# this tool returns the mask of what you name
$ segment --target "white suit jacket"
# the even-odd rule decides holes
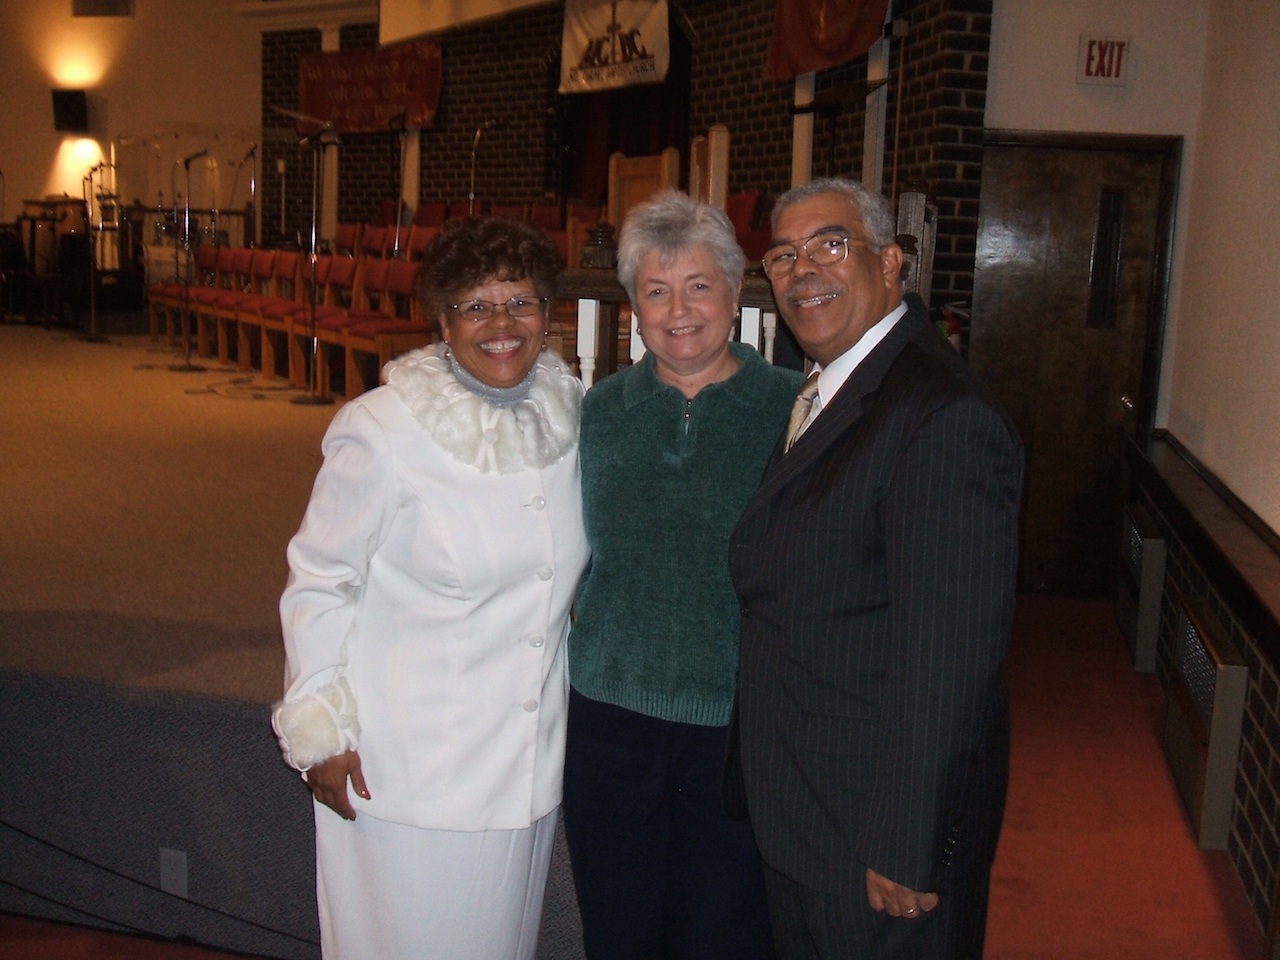
[[[392,387],[378,388],[340,410],[323,440],[325,459],[301,528],[288,547],[290,577],[280,605],[287,658],[286,704],[345,677],[354,695],[360,730],[358,749],[371,800],[348,793],[358,814],[424,828],[469,831],[524,828],[554,809],[560,801],[567,699],[565,648],[571,602],[589,554],[582,523],[577,446],[547,466],[510,473],[484,472],[445,453]]]

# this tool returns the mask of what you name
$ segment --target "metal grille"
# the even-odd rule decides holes
[[[1140,579],[1143,548],[1143,538],[1134,520],[1126,510],[1125,517],[1125,529],[1121,547],[1121,555],[1135,580]]]
[[[1217,670],[1197,629],[1188,616],[1184,612],[1180,619],[1178,641],[1178,669],[1187,687],[1205,729],[1211,729]]]

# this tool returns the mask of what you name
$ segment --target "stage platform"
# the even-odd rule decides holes
[[[283,659],[276,603],[286,578],[285,546],[300,522],[320,460],[320,439],[336,409],[288,403],[299,392],[207,361],[204,373],[171,372],[181,357],[135,333],[92,345],[67,332],[0,324],[0,651],[0,740],[14,760],[0,795],[0,910],[196,941],[224,949],[281,958],[319,957],[310,799],[298,776],[281,762],[268,721],[270,703],[280,695]],[[580,928],[563,842],[553,862],[539,958],[581,958]]]

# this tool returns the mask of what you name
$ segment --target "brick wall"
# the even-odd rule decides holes
[[[690,137],[705,133],[713,124],[722,123],[730,130],[729,191],[756,190],[774,198],[790,186],[792,131],[792,118],[788,108],[794,97],[794,82],[766,80],[763,73],[771,38],[775,0],[697,0],[681,4],[693,29],[690,110]]]
[[[558,5],[518,13],[442,34],[443,81],[440,108],[435,127],[423,132],[421,194],[424,199],[465,200],[469,192],[472,150],[477,129],[490,120],[500,120],[504,125],[483,133],[476,155],[476,197],[487,200],[514,204],[543,198],[548,188],[548,114],[559,75],[559,52],[564,10]]]
[[[321,32],[316,30],[266,32],[262,37],[262,116],[263,142],[260,148],[259,189],[263,245],[270,246],[292,243],[309,232],[312,189],[311,152],[298,149],[298,138],[293,120],[271,109],[272,105],[296,111],[298,104],[298,61],[302,53],[321,50]],[[283,161],[284,165],[284,229],[281,228],[281,177],[276,166]]]
[[[552,4],[442,34],[443,84],[436,126],[421,133],[420,195],[425,199],[465,200],[469,189],[472,145],[477,128],[493,118],[506,123],[484,134],[477,152],[476,193],[480,199],[511,203],[542,199],[556,189],[551,113],[556,104],[563,8]],[[921,183],[940,210],[933,302],[968,298],[972,288],[992,0],[918,0],[907,5],[910,30],[904,44],[904,88],[898,187]],[[763,78],[776,0],[682,0],[675,27],[688,33],[692,47],[689,113],[689,138],[720,122],[730,128],[730,191],[756,189],[772,199],[790,184],[793,83]],[[399,178],[399,143],[396,133],[344,135],[339,178],[339,220],[371,221],[382,198],[396,196]],[[272,149],[264,152],[264,237],[279,237],[279,192],[274,160],[284,157],[289,165],[288,236],[309,220],[310,170],[297,151],[292,127],[264,109],[264,131]],[[855,101],[841,117],[815,119],[814,175],[861,176],[864,109]],[[317,30],[263,35],[264,102],[295,107],[298,53],[320,47]],[[864,82],[866,58],[818,74],[815,86],[820,93]],[[897,82],[890,84],[886,138],[885,187],[892,182]],[[366,24],[342,30],[343,48],[376,44],[376,28]],[[899,45],[895,43],[890,65],[896,82]]]
[[[1166,541],[1166,578],[1162,596],[1156,670],[1160,684],[1167,689],[1174,665],[1179,614],[1185,600],[1197,599],[1217,620],[1248,665],[1248,688],[1234,791],[1234,803],[1228,849],[1257,918],[1265,931],[1272,921],[1272,897],[1280,861],[1280,679],[1258,641],[1153,500],[1143,489],[1139,498],[1154,519]]]
[[[969,299],[972,293],[982,159],[982,145],[991,21],[992,0],[926,0],[915,5],[910,14],[910,33],[905,39],[899,179],[899,189],[910,183],[923,184],[929,199],[939,207],[938,238],[935,256],[932,303],[937,306],[950,299]],[[886,158],[886,185],[892,161],[892,132],[896,108],[892,84],[889,109],[889,154]],[[896,78],[897,50],[892,65]]]
[[[382,199],[396,199],[400,194],[400,134],[389,130],[385,132],[343,134],[340,148],[338,221],[346,223],[372,223]],[[340,33],[340,50],[377,46],[379,25],[372,23],[344,26]]]

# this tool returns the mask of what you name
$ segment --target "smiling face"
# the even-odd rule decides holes
[[[822,193],[785,207],[778,214],[773,243],[790,243],[800,247],[811,236],[831,232],[850,238],[847,258],[839,263],[819,267],[801,250],[790,273],[771,281],[775,299],[786,323],[807,355],[825,366],[855,345],[870,328],[896,307],[902,298],[899,276],[902,264],[902,250],[895,244],[888,244],[877,254],[866,242],[867,232],[857,205],[850,199],[838,193]]]
[[[451,302],[482,300],[500,304],[489,318],[478,322],[458,317],[448,306],[444,308],[441,325],[445,339],[458,363],[471,374],[488,386],[511,387],[518,385],[534,364],[541,350],[545,331],[545,307],[530,316],[512,318],[505,308],[506,302],[514,298],[537,300],[539,295],[533,279],[491,280],[458,294]]]
[[[635,281],[638,328],[646,348],[654,354],[657,377],[693,396],[701,387],[727,378],[740,366],[727,347],[737,311],[739,288],[731,287],[712,252],[702,244],[681,250],[665,262],[659,251],[648,252],[640,259]]]

